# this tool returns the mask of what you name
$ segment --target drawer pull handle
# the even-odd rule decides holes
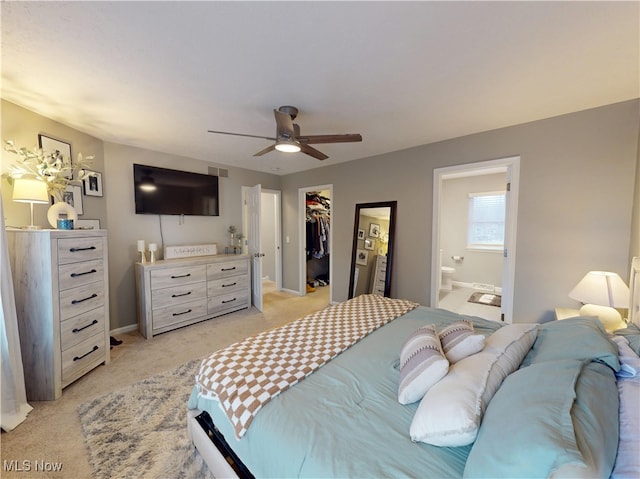
[[[235,265],[234,267],[228,268],[221,268],[221,271],[232,271],[236,269]]]
[[[71,331],[74,333],[78,333],[96,324],[98,324],[98,320],[94,319],[91,323],[83,327],[79,328],[75,328]]]
[[[172,274],[171,279],[175,279],[189,277],[191,276],[191,273],[186,273],[188,274],[180,275],[173,275]]]
[[[172,298],[174,298],[186,296],[191,294],[191,291],[188,292],[180,294],[172,294]]]
[[[236,282],[229,284],[224,284],[220,286],[222,287],[229,287],[237,285],[237,282]]]
[[[99,294],[95,293],[90,296],[79,300],[72,300],[71,303],[72,304],[74,305],[80,303],[97,297],[98,295]]]
[[[95,250],[96,248],[96,246],[92,246],[88,247],[84,247],[80,248],[81,247],[76,247],[70,248],[70,250],[69,251],[73,253],[78,252],[90,250]]]
[[[78,273],[72,273],[69,275],[73,278],[88,274],[96,273],[97,271],[96,269],[92,269],[89,271]]]
[[[229,300],[224,301],[226,300],[221,301],[222,304],[224,304],[232,302],[237,300],[237,298],[234,298]]]
[[[177,313],[173,313],[173,316],[178,316],[186,314],[192,312],[192,309],[188,309],[188,310],[181,312]]]
[[[77,356],[73,358],[73,362],[78,361],[86,357],[99,349],[100,348],[96,345],[95,345],[92,350],[81,356]]]

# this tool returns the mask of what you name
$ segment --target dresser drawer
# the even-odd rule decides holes
[[[207,304],[206,298],[202,300],[196,301],[166,307],[161,309],[153,310],[152,314],[153,318],[153,327],[154,331],[175,324],[206,316]]]
[[[59,284],[59,289],[62,291],[86,284],[103,280],[104,278],[104,266],[102,258],[97,260],[67,264],[59,266],[58,270]]]
[[[197,265],[195,266],[189,266],[166,269],[162,269],[151,271],[151,289],[153,290],[176,286],[186,284],[206,281],[206,265]]]
[[[233,275],[247,274],[248,270],[248,260],[228,260],[230,261],[212,263],[207,265],[207,279],[210,280],[227,277]]]
[[[152,306],[154,310],[163,308],[170,306],[207,298],[206,297],[207,287],[205,282],[197,283],[182,285],[171,288],[160,289],[152,291]]]
[[[103,237],[87,237],[85,238],[66,238],[57,240],[58,264],[65,264],[103,258]]]
[[[104,286],[104,282],[102,281],[80,286],[74,289],[62,291],[60,293],[60,320],[62,321],[94,309],[104,305],[104,299],[105,295]]]
[[[247,291],[238,291],[236,292],[222,295],[209,298],[208,303],[207,312],[211,315],[224,312],[225,310],[238,309],[249,306],[249,296]]]
[[[247,291],[249,280],[248,275],[241,276],[235,276],[207,281],[207,294],[209,297],[221,294],[225,294],[237,291]]]
[[[61,323],[61,350],[64,351],[99,333],[104,335],[105,329],[105,308],[102,306],[100,307],[67,320]]]
[[[106,360],[105,339],[104,330],[99,334],[97,334],[62,352],[62,383],[65,385],[73,381],[84,374],[96,365]]]

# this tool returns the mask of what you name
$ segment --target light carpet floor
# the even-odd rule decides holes
[[[327,306],[330,288],[323,288],[305,296],[298,296],[284,292],[275,292],[264,295],[264,314],[252,308],[203,322],[157,336],[150,340],[146,340],[136,332],[116,336],[124,343],[111,349],[111,364],[99,367],[63,390],[63,396],[56,401],[30,402],[34,409],[20,426],[8,433],[3,432],[0,438],[1,458],[3,465],[0,475],[3,479],[32,477],[53,478],[89,478],[93,476],[77,410],[81,404],[115,391],[154,375],[168,371],[195,359],[200,359],[214,351],[246,337],[281,325]],[[9,471],[4,465],[13,460],[19,467],[28,464],[33,469],[36,462],[62,465],[59,472],[41,472],[18,470]]]

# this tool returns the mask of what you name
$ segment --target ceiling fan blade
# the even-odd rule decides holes
[[[309,144],[338,143],[347,142],[358,142],[362,141],[362,136],[359,134],[338,134],[334,135],[306,135],[295,138],[302,143]]]
[[[208,130],[209,133],[220,134],[238,136],[256,138],[265,139],[273,141],[276,141],[276,138],[263,136],[253,135],[247,134],[235,133],[219,131]]]
[[[328,156],[316,149],[306,144],[302,143],[300,144],[301,152],[302,152],[319,160],[324,160],[328,158]]]
[[[261,156],[274,150],[275,148],[275,144],[273,144],[254,154],[253,156]]]

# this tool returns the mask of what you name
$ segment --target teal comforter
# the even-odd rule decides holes
[[[495,475],[487,464],[464,470],[474,445],[454,448],[438,447],[410,441],[409,427],[418,404],[402,405],[397,400],[400,348],[409,334],[427,323],[442,326],[461,319],[460,315],[441,310],[419,307],[379,329],[292,388],[275,398],[262,409],[243,438],[236,440],[231,424],[215,400],[199,398],[195,387],[189,402],[189,409],[207,410],[220,431],[240,458],[256,477],[312,477],[316,478],[395,477],[452,478],[468,475],[475,477],[511,477]],[[595,430],[606,438],[604,452],[588,451],[605,459],[588,460],[604,471],[613,467],[617,442],[617,391],[611,365],[603,366],[609,360],[606,336],[600,335],[605,340],[598,347],[601,351],[596,353],[597,375],[581,381],[581,386],[590,398],[583,406],[586,413],[577,413],[577,448],[591,441]],[[528,450],[528,433],[518,440],[509,438],[509,429],[505,430],[497,418],[493,429],[489,420],[483,421],[476,444],[485,435],[488,452],[478,452],[483,458],[498,455],[508,446]],[[535,384],[528,384],[526,389],[516,384],[519,394],[511,399],[503,393],[499,398],[518,418],[527,402],[527,395],[536,391]],[[472,320],[477,331],[487,335],[500,328],[501,324],[477,318],[463,317]],[[551,331],[533,346],[537,353],[555,345],[553,338],[563,334]],[[549,361],[574,361],[581,365],[590,363],[589,358],[549,358]],[[517,466],[523,477],[548,477],[537,470],[529,475],[523,464]],[[544,356],[527,358],[528,365],[546,362]],[[603,411],[592,413],[591,408],[603,404]],[[597,331],[587,331],[586,336],[599,335]],[[501,406],[493,414],[501,418]],[[500,388],[487,410],[488,414]],[[601,379],[607,384],[600,388]],[[608,382],[613,377],[613,388]]]

